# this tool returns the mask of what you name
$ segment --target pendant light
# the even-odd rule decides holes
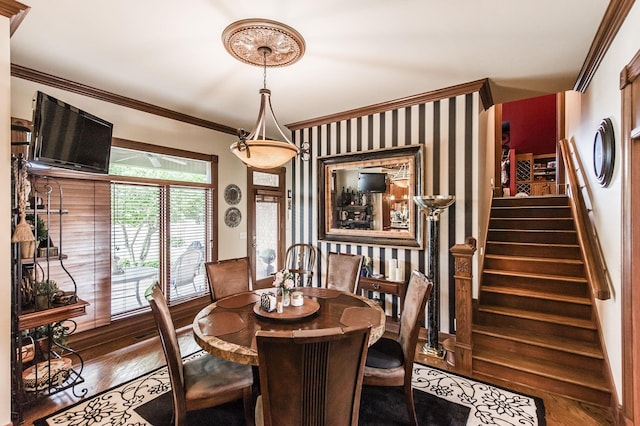
[[[303,55],[305,48],[304,40],[300,34],[292,28],[276,21],[257,19],[246,19],[231,24],[224,30],[222,35],[223,43],[228,52],[237,59],[245,63],[263,67],[263,87],[260,91],[260,108],[254,129],[250,132],[238,128],[238,141],[233,143],[230,147],[231,152],[248,166],[256,168],[269,169],[282,166],[294,157],[300,154],[304,160],[308,157],[308,147],[306,143],[300,148],[290,141],[278,123],[271,104],[271,92],[266,86],[266,67],[287,66],[297,61]],[[278,133],[279,141],[267,138],[268,125],[274,126]]]

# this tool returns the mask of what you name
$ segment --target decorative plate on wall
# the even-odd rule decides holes
[[[604,118],[600,124],[595,134],[593,146],[593,163],[595,176],[602,187],[608,187],[612,178],[615,162],[615,142],[613,125],[609,118]]]
[[[230,184],[225,188],[224,195],[225,201],[230,205],[234,205],[238,204],[241,200],[241,191],[238,186],[234,184]]]
[[[235,207],[231,207],[226,210],[225,215],[225,224],[229,227],[233,228],[238,226],[240,224],[241,220],[241,213],[239,209]]]

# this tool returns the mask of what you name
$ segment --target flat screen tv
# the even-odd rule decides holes
[[[85,172],[106,174],[108,173],[113,124],[48,95],[38,91],[34,98],[33,131],[30,160],[37,164]]]
[[[382,193],[386,192],[387,186],[386,181],[387,173],[359,173],[358,178],[358,191],[361,192],[378,193]]]

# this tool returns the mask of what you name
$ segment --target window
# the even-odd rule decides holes
[[[111,188],[111,237],[112,265],[111,278],[112,282],[111,291],[111,317],[133,310],[147,306],[144,297],[145,288],[160,277],[160,187],[112,183]]]
[[[111,255],[112,259],[111,286],[111,318],[125,317],[148,307],[143,292],[156,280],[160,283],[170,304],[201,296],[209,292],[203,265],[211,256],[210,244],[213,239],[212,210],[211,161],[174,155],[153,153],[127,148],[113,147],[110,170],[113,175],[111,186]]]

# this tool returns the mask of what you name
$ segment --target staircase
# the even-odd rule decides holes
[[[603,405],[610,405],[611,392],[593,306],[567,196],[522,197],[498,198],[493,200],[485,253],[478,309],[473,323],[473,375],[500,378],[574,398]]]

